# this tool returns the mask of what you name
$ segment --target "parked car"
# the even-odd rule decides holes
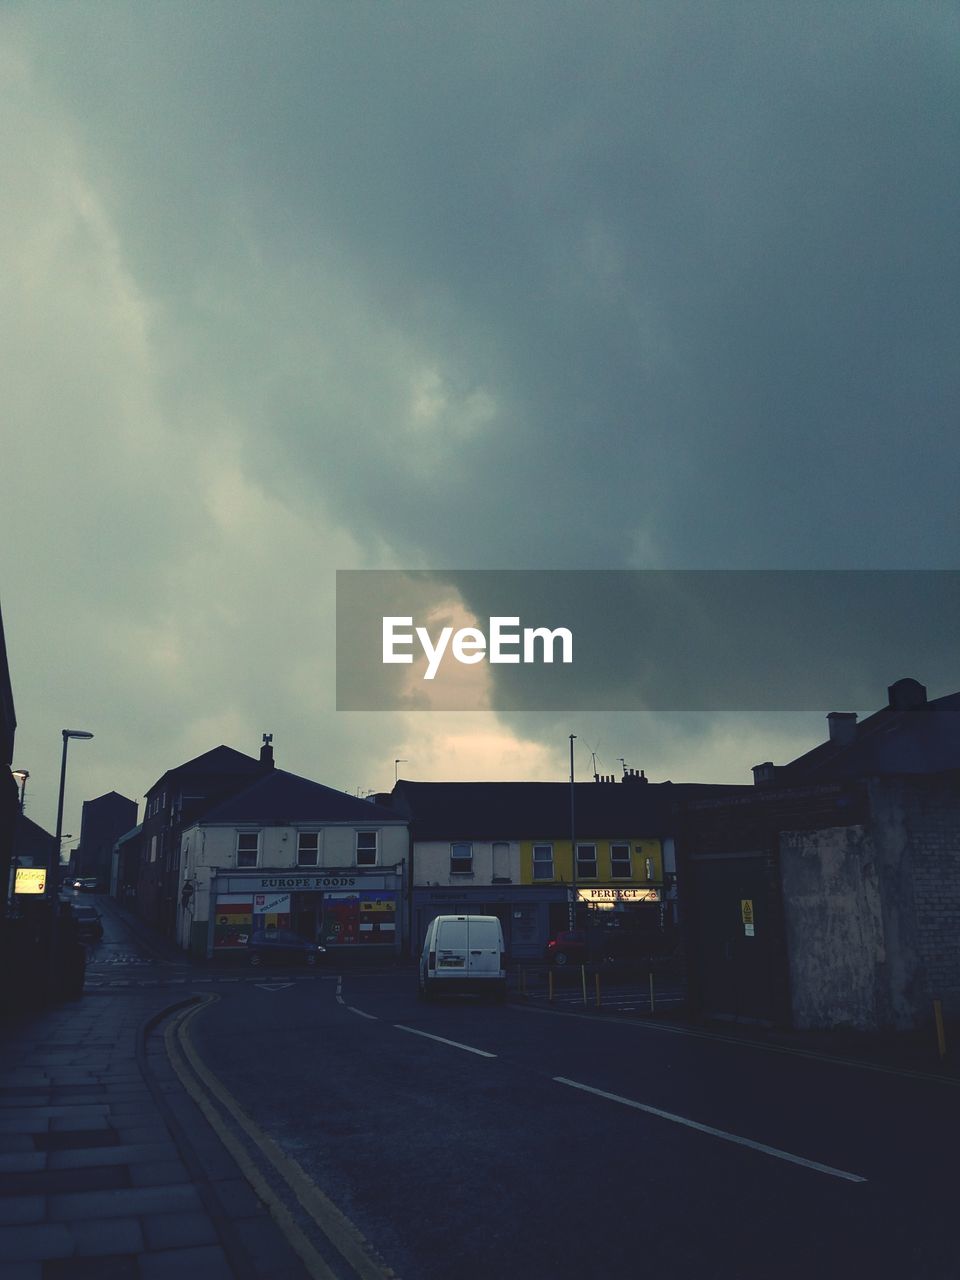
[[[72,885],[74,890],[87,892],[95,892],[97,889],[97,881],[96,877],[78,877],[73,880]]]
[[[91,905],[84,904],[71,906],[77,929],[77,937],[84,942],[97,942],[102,940],[104,932],[100,912]]]
[[[588,959],[588,946],[586,930],[580,929],[559,932],[547,942],[545,954],[547,963],[559,966],[570,964],[585,964]]]
[[[250,936],[247,943],[250,963],[255,966],[268,962],[279,963],[303,963],[314,966],[325,953],[325,949],[321,944],[304,938],[287,929],[266,929],[254,931]]]

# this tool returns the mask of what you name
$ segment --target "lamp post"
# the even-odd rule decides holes
[[[65,729],[62,732],[62,753],[59,786],[59,791],[55,838],[50,857],[56,860],[54,867],[48,866],[46,891],[48,897],[55,899],[59,892],[59,871],[64,800],[68,741],[72,738],[83,739],[93,739],[93,733],[85,731]]]
[[[575,799],[574,776],[574,743],[576,735],[570,733],[570,823],[572,866],[572,896],[568,912],[569,926],[571,930],[576,929],[577,881],[577,864],[575,834]]]

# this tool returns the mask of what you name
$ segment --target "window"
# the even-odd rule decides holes
[[[510,842],[492,842],[492,873],[494,881],[510,881]]]
[[[298,839],[297,866],[317,866],[319,854],[319,832],[299,832]]]
[[[577,845],[576,864],[577,879],[597,878],[598,873],[597,866],[597,854],[596,845],[592,844]]]
[[[612,843],[610,846],[611,878],[629,879],[631,875],[630,845],[626,843]]]
[[[356,866],[377,866],[377,831],[358,831],[356,843]]]
[[[549,880],[554,878],[553,855],[553,847],[549,844],[534,844],[533,849],[533,880]]]
[[[259,845],[259,832],[238,832],[237,843],[237,868],[256,867],[258,863]]]
[[[468,842],[453,842],[451,846],[450,869],[451,875],[473,874],[473,853],[472,844]]]

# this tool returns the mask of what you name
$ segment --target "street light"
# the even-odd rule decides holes
[[[62,828],[68,739],[90,739],[94,736],[91,732],[67,729],[62,729],[63,741],[55,838],[50,855],[50,860],[55,859],[55,865],[47,867],[47,896],[55,898],[59,891],[59,873],[61,844],[63,839]]]
[[[26,783],[30,776],[29,771],[25,770],[12,770],[13,777],[16,779],[19,787],[20,797],[19,810],[21,814],[24,812],[25,792]]]

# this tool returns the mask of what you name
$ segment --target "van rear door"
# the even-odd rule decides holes
[[[469,919],[467,940],[468,954],[468,972],[473,976],[498,976],[501,968],[501,934],[498,919]]]
[[[435,946],[436,954],[436,970],[438,974],[449,972],[461,973],[467,970],[468,953],[468,926],[466,918],[459,918],[439,921]]]

